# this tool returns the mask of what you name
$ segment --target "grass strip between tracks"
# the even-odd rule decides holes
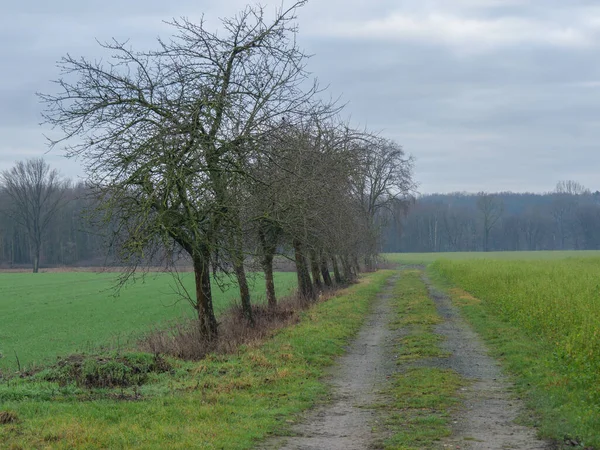
[[[434,326],[442,321],[422,279],[422,270],[404,270],[394,289],[393,306],[397,316],[393,326],[401,329],[401,337],[398,342],[396,352],[400,371],[393,376],[392,385],[386,393],[392,399],[391,404],[380,406],[388,411],[385,427],[391,436],[381,444],[386,449],[424,449],[433,448],[438,440],[451,434],[450,421],[451,408],[458,402],[457,391],[464,383],[460,376],[452,370],[418,366],[419,361],[428,358],[442,358],[447,356],[438,345],[442,338],[434,332]]]

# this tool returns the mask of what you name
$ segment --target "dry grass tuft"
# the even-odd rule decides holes
[[[18,422],[18,418],[16,414],[12,412],[8,411],[0,411],[0,423],[1,425],[8,424],[12,424]]]
[[[129,353],[124,355],[110,356],[100,356],[76,354],[58,360],[56,364],[48,369],[44,376],[44,380],[57,382],[62,387],[74,382],[81,387],[90,388],[107,388],[137,386],[144,384],[147,380],[149,373],[162,373],[171,370],[169,363],[160,355]]]
[[[234,353],[242,344],[253,348],[272,335],[276,330],[297,322],[299,318],[298,311],[305,309],[310,305],[303,299],[295,296],[286,298],[279,302],[276,308],[272,309],[265,305],[253,305],[253,313],[254,323],[249,323],[245,318],[239,305],[234,306],[220,318],[218,339],[210,342],[201,336],[195,319],[170,323],[168,327],[161,329],[154,329],[141,339],[139,343],[140,350],[156,354],[163,354],[186,360],[201,360],[210,353],[229,354]]]
[[[293,295],[281,299],[275,308],[271,309],[266,305],[253,305],[253,313],[254,323],[250,324],[245,318],[240,305],[235,305],[221,316],[219,326],[219,338],[215,341],[209,342],[200,333],[195,319],[173,322],[165,328],[156,328],[152,330],[141,339],[138,345],[140,350],[154,354],[163,354],[186,360],[201,360],[211,353],[224,354],[234,353],[242,344],[252,348],[258,346],[277,330],[299,321],[299,312],[307,309],[315,303],[298,295]],[[340,294],[340,287],[326,289],[319,294],[316,302],[324,302],[335,296]]]
[[[451,295],[453,300],[460,306],[466,306],[475,305],[481,303],[481,301],[469,293],[459,288],[449,288],[449,292]]]

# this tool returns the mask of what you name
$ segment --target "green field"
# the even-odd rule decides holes
[[[545,259],[559,260],[571,257],[600,257],[600,251],[595,250],[591,251],[513,251],[491,252],[454,252],[432,253],[388,253],[383,255],[386,260],[393,263],[406,264],[428,264],[441,259],[456,260],[491,259],[498,260],[547,260]]]
[[[114,348],[125,347],[151,327],[167,321],[194,315],[191,305],[174,294],[172,276],[164,273],[146,275],[145,279],[126,286],[117,297],[113,295],[116,277],[115,273],[74,273],[42,273],[38,274],[12,273],[0,273],[0,366],[0,370],[12,371],[17,369],[15,351],[23,367],[48,361],[58,355],[95,349],[101,346]],[[215,309],[218,314],[231,304],[232,300],[239,297],[236,287],[232,286],[228,291],[222,292],[217,287],[213,287]],[[296,285],[296,275],[292,272],[275,274],[277,295],[287,295]],[[258,275],[252,278],[254,299],[261,302],[264,297],[264,280]],[[193,274],[183,274],[186,285],[193,291]]]
[[[447,290],[478,332],[486,338],[494,354],[515,377],[519,389],[538,416],[534,421],[544,437],[561,440],[566,436],[588,448],[600,448],[600,257],[588,252],[582,258],[580,253],[557,253],[528,254],[524,257],[497,259],[469,259],[469,255],[464,254],[454,260],[447,259],[439,260],[430,266],[431,275],[447,283]]]

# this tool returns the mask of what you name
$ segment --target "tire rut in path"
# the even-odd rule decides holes
[[[451,368],[471,383],[463,390],[463,406],[453,417],[453,435],[441,442],[441,448],[451,448],[489,450],[501,449],[548,450],[555,447],[544,441],[536,439],[535,430],[513,423],[524,407],[519,400],[512,397],[509,392],[510,384],[503,375],[497,362],[489,356],[478,336],[462,318],[447,296],[433,288],[430,281],[424,276],[431,297],[435,302],[438,312],[445,321],[436,327],[435,332],[446,338],[441,345],[442,349],[450,353],[450,357],[431,360],[428,364],[438,367]]]
[[[315,449],[342,450],[360,450],[369,448],[378,437],[372,432],[372,424],[378,418],[377,413],[368,407],[376,401],[387,376],[393,373],[396,365],[392,357],[394,332],[390,331],[389,322],[394,316],[390,303],[393,287],[399,276],[395,275],[389,279],[386,286],[374,302],[370,315],[345,354],[337,360],[335,365],[330,372],[329,382],[332,387],[332,394],[329,402],[310,411],[301,423],[293,426],[291,430],[294,436],[274,439],[256,447],[262,449],[306,450]]]

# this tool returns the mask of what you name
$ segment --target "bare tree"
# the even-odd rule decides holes
[[[558,182],[554,191],[558,194],[579,195],[590,194],[590,190],[586,188],[578,182],[573,180],[563,180]]]
[[[329,262],[340,250],[342,241],[347,246],[349,230],[354,232],[353,221],[356,211],[346,206],[351,198],[349,181],[358,161],[345,143],[345,137],[334,120],[324,120],[322,116],[314,115],[307,119],[293,124],[286,122],[279,127],[263,145],[271,149],[267,157],[257,159],[255,176],[262,184],[253,189],[251,208],[254,212],[258,251],[267,281],[267,297],[274,303],[274,292],[269,293],[269,280],[271,276],[273,257],[278,247],[284,247],[294,253],[300,295],[308,299],[314,299],[318,290],[333,283],[329,271]],[[341,282],[338,267],[333,264],[334,273],[338,269],[337,281]]]
[[[26,230],[29,239],[33,263],[33,273],[39,273],[40,255],[43,241],[49,225],[59,209],[68,183],[60,178],[58,170],[52,169],[41,157],[17,162],[12,169],[3,171],[0,176],[2,187],[11,200],[11,205],[4,211]]]
[[[523,236],[526,249],[530,251],[539,250],[539,243],[543,241],[543,236],[548,227],[541,211],[536,208],[529,208],[523,212],[520,218],[520,230]]]
[[[208,32],[203,22],[195,24],[183,19],[170,22],[176,34],[170,41],[159,40],[159,50],[144,52],[133,51],[125,43],[113,42],[102,45],[114,55],[107,62],[65,57],[59,65],[65,75],[58,82],[61,93],[40,96],[47,106],[45,117],[50,124],[62,130],[63,136],[50,145],[67,144],[67,155],[81,157],[90,180],[102,199],[101,206],[106,218],[117,222],[122,236],[124,253],[131,256],[132,270],[146,255],[146,248],[156,245],[174,250],[166,255],[178,255],[178,247],[193,261],[197,294],[186,296],[197,312],[202,335],[209,340],[218,335],[211,294],[210,269],[221,243],[231,246],[241,245],[235,230],[228,242],[222,237],[225,230],[240,223],[230,187],[247,175],[247,165],[257,148],[254,144],[272,124],[304,111],[318,88],[307,82],[308,75],[304,68],[305,56],[296,43],[295,11],[306,2],[301,0],[285,10],[278,10],[272,22],[266,19],[262,8],[249,6],[232,18],[222,20],[222,32]],[[235,273],[242,276],[239,257]],[[238,258],[239,251],[229,248]]]
[[[446,233],[446,237],[448,244],[448,250],[453,251],[458,251],[463,243],[469,232],[469,220],[470,218],[468,212],[463,208],[458,208],[450,204],[447,209],[443,212],[443,223]]]
[[[380,241],[381,228],[394,213],[401,204],[409,204],[416,187],[412,177],[413,171],[413,158],[405,153],[401,146],[393,141],[370,135],[355,132],[354,140],[359,150],[361,162],[357,169],[354,179],[354,194],[358,200],[363,212],[366,222],[366,233],[363,240],[366,246],[365,259],[368,269],[373,265],[372,256],[378,253]]]
[[[560,249],[564,249],[568,247],[567,242],[570,237],[574,244],[577,248],[576,230],[577,222],[575,218],[575,213],[580,201],[581,196],[590,194],[590,191],[577,181],[571,180],[562,180],[557,183],[555,190],[552,194],[553,196],[551,212],[556,228],[556,230],[560,244]]]
[[[482,216],[483,232],[483,251],[489,251],[489,239],[491,231],[501,217],[504,211],[504,205],[501,199],[495,195],[482,192],[478,194],[477,207]]]

